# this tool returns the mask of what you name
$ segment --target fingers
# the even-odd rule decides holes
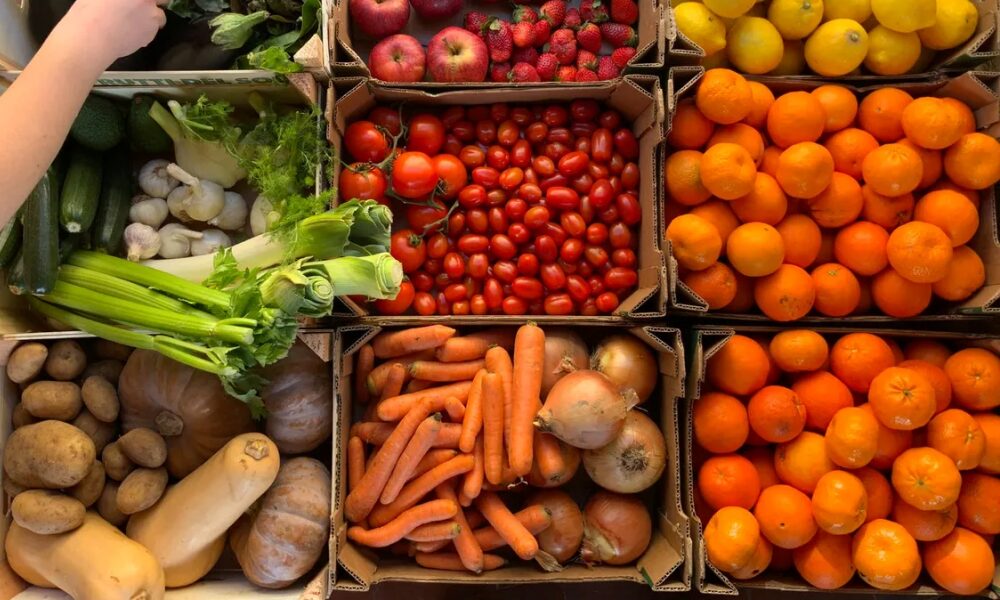
[[[157,14],[156,16],[158,29],[162,29],[167,23],[167,18],[165,12],[162,10],[157,10]]]
[[[169,4],[170,0],[156,0],[156,4],[159,6],[165,6]]]

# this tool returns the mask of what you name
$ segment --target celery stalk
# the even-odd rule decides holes
[[[153,307],[184,314],[189,314],[209,318],[215,318],[208,313],[199,310],[190,305],[140,285],[100,272],[75,266],[70,264],[60,266],[58,277],[62,281],[125,300],[141,302]]]

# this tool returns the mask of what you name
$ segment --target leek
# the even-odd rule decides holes
[[[246,176],[246,172],[227,148],[225,141],[219,138],[223,124],[228,124],[228,114],[233,108],[226,103],[211,103],[203,96],[193,105],[185,107],[173,100],[168,102],[169,110],[157,101],[153,103],[148,114],[174,142],[175,162],[185,171],[197,178],[211,181],[229,189]],[[199,120],[200,115],[208,115],[203,119]],[[229,109],[224,111],[223,105]]]

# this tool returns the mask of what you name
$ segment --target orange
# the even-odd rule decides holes
[[[727,241],[726,253],[733,268],[740,273],[752,277],[758,277],[774,273],[782,264],[784,257],[784,243],[782,237],[774,227],[765,223],[751,222],[741,225],[731,233]]]
[[[818,482],[811,498],[813,516],[819,528],[829,533],[840,535],[854,532],[865,522],[867,511],[867,493],[861,480],[851,473],[841,470],[834,470],[823,475]]]
[[[925,545],[923,553],[923,561],[928,573],[935,582],[946,590],[954,594],[971,595],[980,593],[988,588],[994,577],[995,559],[989,544],[980,535],[960,527],[955,529],[944,538]]]
[[[701,164],[703,156],[701,152],[694,150],[683,150],[672,154],[667,158],[665,168],[666,187],[670,200],[686,206],[692,206],[704,202],[710,198],[711,194],[704,186],[701,176]]]
[[[750,81],[748,83],[751,89],[752,97],[752,107],[750,111],[742,121],[755,128],[760,128],[765,125],[769,109],[774,101],[775,97],[768,87],[758,82]]]
[[[894,490],[902,500],[921,510],[940,510],[951,506],[958,500],[963,481],[962,476],[952,460],[947,456],[933,448],[922,447],[905,450],[893,463],[891,479]],[[962,509],[959,505],[960,517]]]
[[[815,308],[821,314],[826,316],[837,317],[847,316],[856,309],[860,301],[861,290],[858,280],[854,274],[844,266],[836,263],[826,263],[815,268],[811,274],[816,290]]]
[[[961,490],[958,500],[958,521],[961,526],[985,535],[1000,534],[1000,502],[996,499],[1000,498],[1000,478],[972,472],[964,475],[961,484]]]
[[[814,263],[819,253],[822,242],[822,234],[816,222],[808,216],[800,214],[792,214],[787,216],[775,226],[783,240],[785,251],[784,262],[790,264],[805,268]]]
[[[824,436],[810,431],[805,431],[792,441],[778,445],[775,454],[775,469],[781,481],[790,485],[806,493],[811,493],[815,488],[816,484],[824,474],[837,468],[826,453]]]
[[[889,428],[880,423],[876,444],[876,452],[868,466],[878,469],[889,469],[897,457],[913,445],[913,432],[909,430],[899,430]],[[858,407],[871,413],[874,418],[874,413],[869,404],[865,403]]]
[[[718,454],[735,453],[746,441],[749,428],[746,406],[732,395],[716,392],[708,392],[695,402],[692,414],[693,431],[696,442],[707,451]]]
[[[671,129],[667,136],[667,142],[676,149],[689,149],[694,150],[702,148],[712,136],[715,128],[714,123],[705,117],[695,105],[693,99],[679,102],[672,117],[670,125]]]
[[[741,146],[749,152],[755,164],[759,164],[762,158],[765,146],[763,138],[758,130],[744,123],[737,123],[717,128],[708,142],[708,148],[720,143],[733,143]]]
[[[985,439],[983,431],[978,422],[968,413],[959,409],[948,409],[935,416],[929,423],[927,427],[927,444],[952,459],[959,470],[967,470],[977,468],[985,452]]]
[[[772,545],[763,537],[758,538],[758,544],[751,558],[745,566],[739,569],[729,572],[730,577],[739,580],[746,580],[751,579],[759,575],[765,571],[771,563],[773,552]]]
[[[885,369],[895,365],[895,358],[889,345],[881,338],[872,334],[859,332],[844,335],[835,342],[831,351],[831,371],[855,392],[867,393],[872,380]]]
[[[865,182],[872,187],[873,191],[886,196],[894,197],[909,193],[916,189],[922,180],[923,170],[923,165],[919,155],[912,149],[904,145],[892,143],[881,146],[867,155],[862,164],[862,171]]]
[[[721,252],[722,242],[717,229],[712,223],[696,215],[686,214],[672,220],[666,230],[666,237],[670,242],[673,255],[683,269],[698,270],[706,269],[717,261]]]
[[[747,410],[750,426],[755,433],[766,441],[777,443],[786,442],[795,438],[804,429],[806,417],[806,410],[793,390],[783,386],[771,385],[763,388],[754,394],[748,403]]]
[[[777,547],[788,549],[798,548],[808,542],[817,533],[817,526],[813,518],[812,509],[809,496],[789,485],[776,485],[763,489],[753,513],[760,525],[761,534]]]
[[[723,245],[723,253],[724,255],[725,246],[729,236],[735,228],[739,226],[740,222],[731,208],[731,203],[718,200],[711,200],[691,208],[688,213],[704,218],[713,224],[718,231]]]
[[[701,169],[701,180],[707,190],[716,197],[725,200],[732,200],[744,196],[752,191],[756,174],[755,161],[749,152],[742,146],[732,143],[718,143],[707,149],[702,156]]]
[[[864,315],[871,312],[873,305],[873,301],[871,293],[871,283],[870,279],[859,279],[859,283],[861,290],[859,305],[851,315]]]
[[[774,467],[774,459],[772,450],[767,446],[747,448],[743,453],[744,457],[751,461],[758,473],[761,489],[765,489],[770,486],[779,484],[780,482]]]
[[[950,105],[952,109],[959,115],[960,128],[963,135],[969,133],[975,132],[977,125],[975,115],[969,106],[959,99],[946,97],[940,99],[945,103]]]
[[[858,275],[867,276],[875,275],[884,269],[888,263],[887,247],[889,235],[885,229],[873,223],[867,222],[857,222],[849,225],[838,232],[835,238],[833,247],[836,261],[846,266]]]
[[[867,508],[866,523],[874,520],[889,517],[893,502],[893,491],[886,477],[872,467],[865,467],[851,472],[864,484],[868,501]]]
[[[862,214],[863,218],[890,231],[899,226],[912,220],[915,201],[913,194],[909,193],[893,197],[885,196],[878,193],[869,185],[863,185],[862,190],[863,205]]]
[[[855,179],[843,173],[834,172],[827,188],[808,202],[809,212],[818,225],[827,228],[839,228],[856,220],[861,213],[864,203],[861,187]]]
[[[914,150],[920,156],[922,164],[922,177],[917,189],[924,189],[929,187],[936,183],[940,178],[943,172],[943,157],[941,151],[923,148],[904,138],[897,143],[908,147]]]
[[[918,541],[932,541],[940,539],[949,534],[955,527],[958,516],[958,510],[956,504],[941,510],[924,511],[916,508],[898,498],[893,502],[892,520],[900,524]]]
[[[744,77],[729,69],[716,68],[706,71],[700,81],[696,95],[696,105],[707,118],[715,123],[724,124],[736,123],[746,117],[753,107],[753,91]]]
[[[937,226],[947,234],[953,246],[962,246],[971,240],[978,230],[980,221],[977,207],[960,193],[951,191],[942,190],[928,193],[917,202],[914,212],[914,218]]]
[[[753,288],[753,280],[739,273],[735,273],[736,285],[736,294],[734,298],[725,308],[725,312],[736,313],[747,313],[754,307]]]
[[[982,411],[993,409],[1000,405],[1000,360],[993,352],[980,348],[966,348],[954,354],[946,361],[944,369],[952,384],[953,400],[960,405],[971,410]]]
[[[801,142],[788,147],[780,156],[775,177],[786,194],[795,198],[810,199],[818,195],[829,185],[834,169],[833,158],[828,150],[824,147],[812,142]]]
[[[988,135],[976,132],[963,135],[957,142],[946,150],[944,156],[944,169],[949,178],[956,184],[962,187],[976,190],[980,190],[988,188],[1000,180],[1000,142]]]
[[[707,381],[719,390],[736,395],[748,395],[754,393],[765,385],[770,365],[769,357],[760,344],[746,336],[733,335],[713,354],[708,358],[707,373]]]
[[[797,143],[817,141],[823,134],[826,122],[826,116],[823,106],[817,98],[808,92],[801,91],[787,92],[780,96],[771,104],[767,118],[767,132],[772,142],[780,147],[787,148]]]
[[[932,97],[922,97],[914,100],[905,107],[901,115],[901,123],[905,136],[915,144],[921,147],[934,150],[941,150],[957,142],[963,133],[963,116],[953,104],[945,102],[938,98]]]
[[[985,447],[984,454],[979,465],[979,470],[985,473],[996,475],[1000,475],[1000,415],[989,413],[978,413],[973,416],[982,429],[984,435]]]
[[[775,321],[791,321],[799,319],[808,314],[814,303],[816,294],[815,285],[808,272],[799,267],[783,263],[775,272],[757,280],[754,289],[754,297],[757,305],[766,316]]]
[[[853,578],[855,571],[850,555],[852,538],[850,535],[833,535],[821,530],[806,544],[793,551],[793,562],[798,573],[806,582],[816,588],[827,590],[837,589],[847,584]]]
[[[731,202],[732,209],[742,222],[761,222],[772,225],[778,224],[784,217],[787,210],[787,200],[784,192],[773,177],[763,172],[757,172],[753,188],[750,193]]]
[[[763,172],[775,177],[777,172],[780,157],[784,150],[776,146],[767,146],[764,151],[759,168],[759,172]]]
[[[918,221],[912,221],[897,228],[890,234],[886,249],[890,265],[904,278],[917,283],[932,283],[941,279],[947,274],[947,268],[953,253],[952,244],[946,233],[940,228],[932,224]]]
[[[862,176],[862,165],[865,157],[880,146],[878,142],[869,132],[856,128],[849,128],[837,132],[826,139],[824,145],[834,159],[835,169],[856,179],[860,180]]]
[[[877,440],[879,424],[871,412],[857,407],[846,407],[837,411],[826,429],[825,438],[827,454],[834,463],[841,467],[853,469],[865,466],[874,458],[877,450]]]
[[[820,249],[816,259],[812,264],[831,262],[835,261],[834,251],[835,232],[829,230],[821,232]]]
[[[748,509],[754,505],[760,492],[759,478],[756,470],[750,461],[743,457],[735,454],[715,455],[704,462],[698,473],[697,484],[702,495],[707,504],[717,510],[727,506],[738,506]]]
[[[720,262],[716,262],[707,268],[699,271],[693,271],[685,273],[681,276],[681,281],[707,303],[709,310],[716,310],[724,308],[732,301],[736,294],[736,280],[733,271],[727,266]]]
[[[880,372],[871,382],[868,392],[869,404],[876,418],[885,426],[893,429],[912,430],[926,425],[934,414],[936,409],[934,389],[929,380],[916,371],[901,367],[889,367]]]
[[[754,556],[760,537],[760,530],[757,521],[748,510],[737,507],[725,507],[716,512],[709,520],[703,532],[706,553],[709,561],[723,571],[734,571],[745,567]]]
[[[812,430],[825,431],[833,417],[840,409],[853,406],[853,397],[850,391],[844,383],[827,371],[816,371],[799,376],[792,385],[792,389],[796,393],[806,409],[806,426]]]
[[[908,93],[897,88],[881,88],[871,93],[860,102],[858,116],[860,127],[869,132],[879,141],[883,143],[896,142],[904,137],[902,126],[902,112],[913,99]]]
[[[781,370],[789,373],[807,371],[812,371],[822,368],[828,357],[829,348],[825,339],[813,330],[788,330],[779,333],[772,338],[769,344],[769,353]]]
[[[884,519],[878,519],[869,522],[862,526],[855,535],[852,544],[852,560],[861,578],[871,586],[879,589],[895,591],[905,589],[915,582],[921,572],[921,560],[916,541],[901,525]]]
[[[898,318],[906,318],[918,315],[924,311],[930,303],[932,296],[932,285],[927,283],[915,283],[901,276],[898,272],[891,268],[887,268],[872,279],[871,284],[872,299],[877,307],[886,315]]]
[[[934,389],[935,394],[935,414],[938,414],[947,409],[951,402],[952,393],[950,380],[943,370],[939,367],[929,362],[919,359],[908,359],[899,363],[898,366],[916,371],[925,377],[931,384]]]
[[[957,192],[963,195],[979,209],[981,203],[978,191],[962,187],[955,184],[946,178],[942,179],[928,191],[933,191],[948,190]]]
[[[952,353],[949,348],[940,342],[928,339],[916,339],[907,343],[904,349],[905,359],[912,360],[922,360],[943,369],[945,363]]]
[[[822,107],[826,118],[824,126],[824,132],[829,133],[841,130],[850,126],[856,118],[858,110],[858,100],[854,93],[842,86],[834,85],[823,85],[811,91],[811,95],[818,100]]]
[[[948,264],[945,276],[940,280],[932,284],[933,293],[947,301],[960,301],[965,300],[982,287],[985,282],[985,267],[983,261],[973,249],[967,246],[960,246],[953,249],[952,259]]]

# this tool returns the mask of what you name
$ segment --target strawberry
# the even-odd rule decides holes
[[[486,39],[487,46],[489,50],[490,60],[494,62],[505,62],[510,60],[513,45],[512,32],[509,22],[495,18],[491,18],[485,27]]]
[[[511,62],[516,63],[521,62],[525,62],[529,64],[535,64],[538,58],[538,51],[532,47],[526,48],[515,48],[512,53]]]
[[[528,48],[533,46],[535,42],[534,24],[527,22],[520,22],[513,25],[512,32],[513,44],[518,48]]]
[[[538,15],[535,9],[529,6],[523,5],[515,5],[515,8],[513,12],[513,21],[516,23],[525,22],[530,23],[534,23],[538,21]]]
[[[576,62],[577,69],[588,69],[596,71],[598,64],[598,58],[594,53],[587,50],[581,50],[578,51]]]
[[[540,7],[539,14],[541,18],[549,22],[552,27],[559,27],[563,22],[566,14],[567,4],[565,0],[548,0]]]
[[[574,7],[568,10],[562,26],[576,30],[580,27],[583,21],[578,9]]]
[[[508,76],[511,82],[537,82],[541,81],[539,75],[534,67],[527,63],[516,63]]]
[[[547,42],[551,34],[551,26],[549,22],[543,18],[534,23],[535,41],[537,46],[542,46]]]
[[[608,21],[609,17],[606,5],[603,0],[582,0],[580,7],[580,12],[583,20],[598,23],[602,23]]]
[[[579,82],[593,82],[599,80],[597,74],[593,71],[589,69],[578,69],[575,77],[574,81]]]
[[[630,26],[617,23],[603,23],[599,26],[603,39],[615,48],[619,48],[627,46],[634,47],[637,45],[637,35],[634,29]]]
[[[613,61],[611,56],[601,56],[598,62],[597,75],[600,80],[609,80],[617,78],[621,72],[620,68]]]
[[[577,45],[573,30],[568,29],[559,29],[553,33],[549,41],[549,51],[555,54],[560,64],[565,65],[573,64],[576,58],[577,50]]]
[[[556,73],[555,80],[561,82],[573,82],[576,78],[577,70],[575,66],[560,66]]]
[[[490,81],[495,82],[508,82],[511,71],[511,65],[505,62],[503,63],[492,63],[490,70]]]
[[[465,29],[482,37],[483,35],[483,30],[489,18],[486,14],[477,11],[466,13],[464,20],[464,27]]]
[[[557,70],[559,69],[559,62],[555,55],[547,52],[540,55],[535,63],[535,67],[541,80],[544,81],[551,81],[555,78]]]
[[[611,0],[611,18],[614,22],[627,25],[633,25],[638,21],[639,15],[639,11],[637,3],[633,0]]]
[[[579,47],[594,53],[599,53],[602,42],[601,32],[597,25],[587,22],[576,32],[576,37]]]
[[[614,50],[611,55],[612,60],[619,69],[624,69],[628,63],[636,54],[636,49],[626,46]]]

